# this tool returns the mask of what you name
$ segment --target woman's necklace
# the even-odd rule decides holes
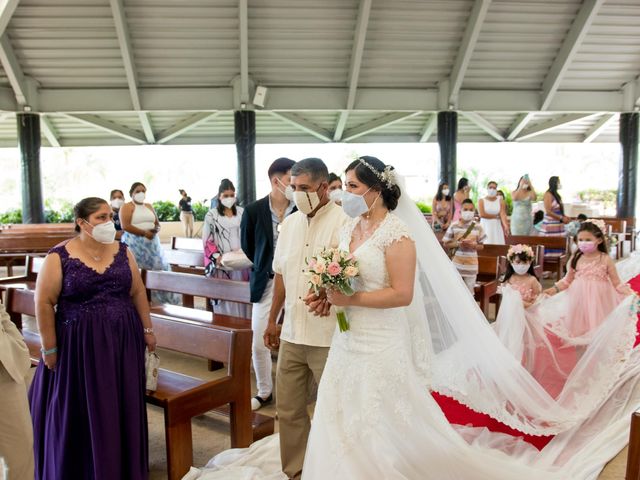
[[[358,241],[364,240],[370,237],[386,216],[386,215],[381,218],[377,220],[373,221],[367,220],[367,224],[365,227],[365,221],[362,217],[358,223],[358,228],[354,235]]]

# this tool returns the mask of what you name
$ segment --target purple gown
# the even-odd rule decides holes
[[[57,253],[61,259],[63,278],[55,319],[58,353],[56,370],[51,372],[42,361],[38,366],[29,393],[31,413],[33,421],[36,480],[86,479],[107,480],[148,479],[148,441],[145,399],[144,340],[142,323],[130,297],[132,279],[125,244],[121,243],[113,262],[102,275],[69,254],[64,245],[53,248],[50,253]]]

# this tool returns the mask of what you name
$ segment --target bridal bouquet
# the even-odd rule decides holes
[[[336,248],[325,248],[317,255],[307,261],[309,281],[311,288],[317,293],[324,288],[332,288],[339,291],[345,295],[349,296],[354,294],[351,282],[359,273],[357,261],[349,252],[343,251]],[[341,332],[346,332],[349,328],[349,323],[344,309],[340,308],[336,308],[338,324]]]

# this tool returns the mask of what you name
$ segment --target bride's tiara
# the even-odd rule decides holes
[[[379,171],[364,159],[361,157],[357,160],[366,167],[383,183],[389,188],[394,187],[392,186],[397,185],[397,181],[395,171],[390,165],[387,165],[382,172]]]

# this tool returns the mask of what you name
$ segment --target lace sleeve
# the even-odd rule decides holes
[[[413,241],[413,239],[407,226],[403,221],[391,213],[384,225],[378,229],[375,243],[383,249],[387,248],[389,246],[394,242],[401,240],[403,238],[408,238]]]

